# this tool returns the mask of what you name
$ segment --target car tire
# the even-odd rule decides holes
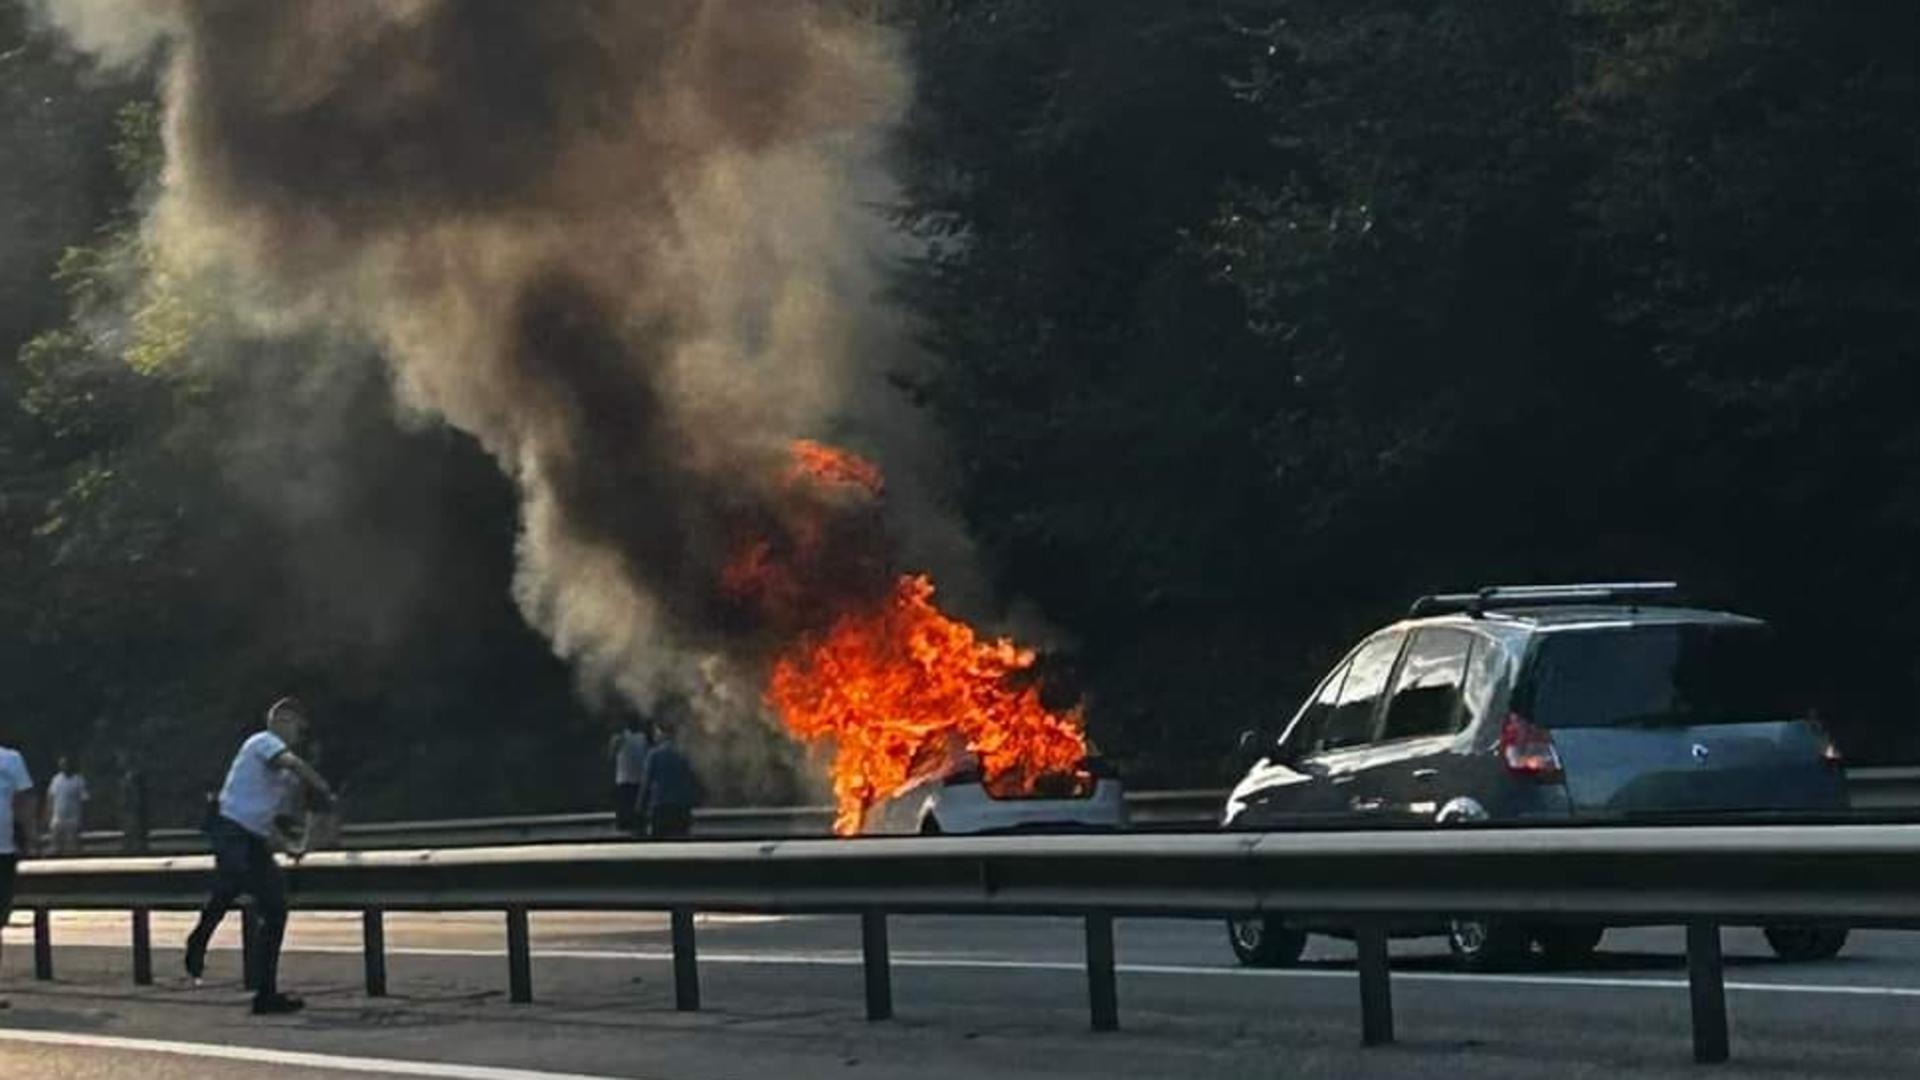
[[[1763,927],[1764,936],[1778,958],[1792,962],[1804,962],[1831,959],[1840,953],[1848,940],[1849,930],[1843,927],[1796,925],[1779,925]]]
[[[1601,925],[1557,924],[1535,928],[1534,936],[1545,962],[1552,967],[1574,967],[1590,962],[1607,929]]]
[[[1448,928],[1448,943],[1456,964],[1462,970],[1473,972],[1494,972],[1511,970],[1524,964],[1530,957],[1532,938],[1523,926],[1502,919],[1461,919],[1450,922]]]
[[[1298,962],[1304,950],[1307,935],[1305,931],[1290,927],[1277,918],[1261,916],[1246,916],[1227,919],[1229,944],[1243,966],[1269,968],[1290,966]]]

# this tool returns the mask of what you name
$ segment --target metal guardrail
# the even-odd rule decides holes
[[[1270,834],[1226,833],[558,845],[319,854],[289,869],[290,899],[295,909],[363,911],[367,992],[386,992],[385,911],[504,911],[510,999],[522,1003],[533,997],[527,914],[534,910],[663,910],[671,913],[677,1007],[700,1007],[694,912],[841,913],[861,916],[868,1016],[882,1020],[893,1013],[886,921],[891,914],[1068,915],[1084,919],[1090,1011],[1096,1031],[1118,1027],[1112,920],[1117,916],[1210,917],[1243,914],[1305,915],[1355,929],[1363,1043],[1391,1042],[1393,1027],[1387,938],[1404,920],[1497,915],[1528,919],[1685,925],[1695,1060],[1725,1061],[1729,1045],[1719,927],[1783,921],[1920,928],[1920,825],[1833,825],[1664,828],[1526,828]],[[135,982],[151,981],[149,911],[197,907],[207,883],[211,859],[197,857],[30,860],[20,869],[18,904],[35,911],[35,974],[52,977],[51,909],[132,910]]]
[[[1920,768],[1910,767],[1849,768],[1846,773],[1850,798],[1854,807],[1865,809],[1920,809]]]
[[[342,827],[339,846],[348,850],[376,850],[396,848],[482,846],[524,843],[571,843],[620,840],[611,813],[558,814],[349,824]],[[834,810],[825,806],[753,808],[714,808],[695,811],[694,836],[716,839],[823,836],[829,833]],[[1126,798],[1133,825],[1141,830],[1200,829],[1217,823],[1227,793],[1218,789],[1130,792]],[[1920,810],[1920,767],[1848,769],[1847,778],[1852,805],[1862,810]],[[149,833],[147,852],[155,855],[206,852],[205,837],[195,829],[165,829]],[[83,836],[83,850],[91,855],[123,852],[125,838],[117,831],[92,831]]]
[[[352,823],[342,826],[339,847],[350,851],[424,847],[440,848],[535,843],[573,843],[620,840],[611,812],[597,812],[416,821]],[[821,837],[829,835],[835,810],[827,806],[751,808],[709,808],[695,811],[694,835],[703,839],[759,839],[775,837]],[[1208,827],[1218,822],[1226,795],[1224,791],[1188,790],[1131,793],[1126,796],[1130,816],[1137,828]],[[195,829],[165,829],[148,833],[148,854],[202,853],[208,849],[204,835]],[[82,836],[83,851],[89,854],[112,854],[124,851],[124,835],[117,831],[90,831]]]

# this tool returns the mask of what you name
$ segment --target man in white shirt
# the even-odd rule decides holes
[[[207,944],[229,907],[242,893],[253,897],[249,917],[257,921],[254,1015],[289,1014],[304,1006],[300,999],[278,993],[277,965],[287,917],[284,877],[273,856],[273,847],[292,847],[274,820],[293,785],[304,784],[315,802],[323,807],[333,802],[333,792],[323,777],[289,748],[303,739],[309,722],[305,707],[296,699],[288,697],[276,701],[267,712],[266,727],[245,740],[233,759],[218,798],[218,811],[207,827],[216,860],[216,884],[186,945],[185,967],[196,982],[203,974]]]
[[[33,781],[22,756],[14,749],[0,744],[0,935],[10,915],[18,861],[23,856],[32,854],[32,824],[36,819]],[[0,1001],[0,1008],[5,1008],[5,1002]]]
[[[57,761],[57,772],[49,784],[47,795],[49,814],[48,829],[51,853],[61,855],[79,854],[81,848],[80,840],[84,805],[90,798],[84,777],[73,771],[68,755],[61,755]]]
[[[616,829],[621,833],[634,836],[645,836],[646,828],[638,804],[647,757],[651,750],[652,742],[644,719],[636,713],[628,711],[621,729],[613,737],[609,750],[615,765],[614,806]]]

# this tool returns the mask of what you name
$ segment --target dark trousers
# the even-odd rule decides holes
[[[613,798],[616,829],[622,833],[635,836],[646,835],[645,821],[638,805],[640,785],[636,783],[621,783],[615,785]]]
[[[649,817],[649,835],[653,838],[684,838],[690,836],[693,819],[692,807],[663,805],[652,807]]]
[[[207,828],[217,864],[215,886],[186,945],[189,970],[200,971],[209,941],[226,913],[243,893],[253,900],[244,916],[253,919],[257,934],[251,973],[257,997],[271,997],[277,993],[277,967],[287,919],[287,906],[284,877],[266,841],[224,817],[216,818]]]
[[[0,856],[0,934],[4,934],[4,928],[10,916],[18,863],[18,855],[6,854]]]

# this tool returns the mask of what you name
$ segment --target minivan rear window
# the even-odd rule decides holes
[[[1666,726],[1752,722],[1787,719],[1802,715],[1801,704],[1791,689],[1791,668],[1770,631],[1762,626],[1683,624],[1564,631],[1547,635],[1538,652],[1530,701],[1525,711],[1533,722],[1548,728]]]

